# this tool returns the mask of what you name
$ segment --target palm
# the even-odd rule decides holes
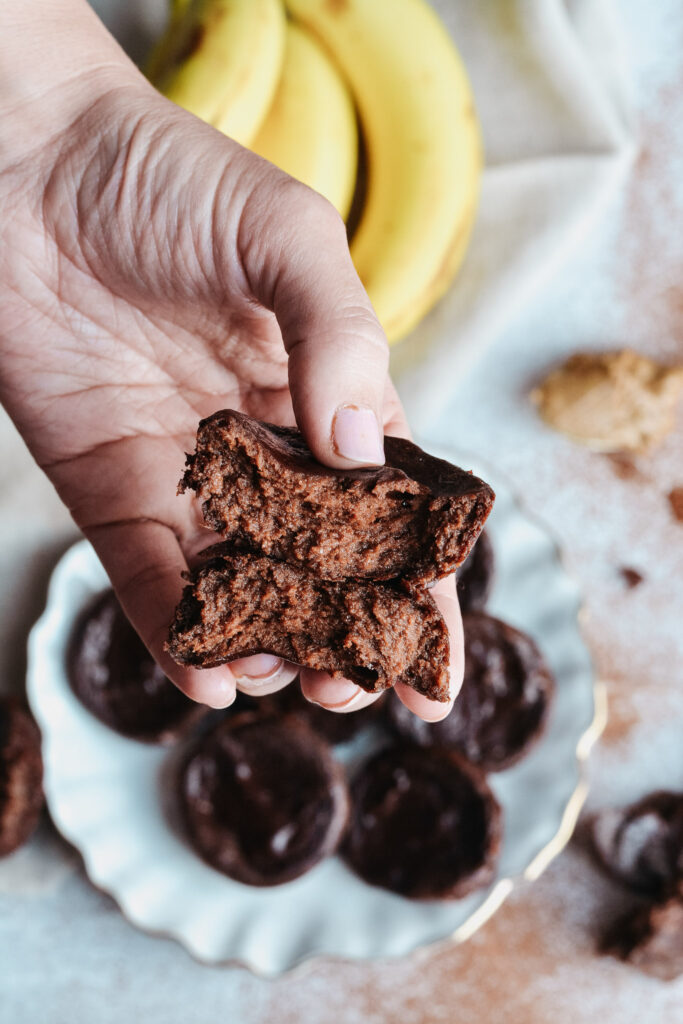
[[[54,164],[45,168],[35,154],[0,174],[0,201],[7,200],[0,249],[0,396],[35,456],[98,551],[134,624],[168,673],[192,697],[227,701],[235,680],[216,669],[200,673],[171,664],[162,648],[186,563],[209,541],[193,498],[175,495],[186,452],[192,450],[198,420],[219,408],[232,407],[273,422],[292,425],[297,418],[318,457],[339,465],[330,434],[331,412],[343,401],[383,408],[385,430],[405,434],[406,422],[386,373],[386,344],[350,263],[343,227],[332,210],[290,179],[137,85],[93,108],[60,149]],[[419,713],[433,714],[428,702],[411,692],[408,696]]]
[[[235,316],[225,339],[217,340],[197,322],[159,323],[128,301],[115,300],[98,281],[61,273],[60,294],[78,296],[78,306],[69,298],[71,325],[68,333],[54,319],[40,330],[51,341],[38,372],[30,359],[15,350],[3,371],[10,392],[16,394],[22,381],[31,380],[32,399],[29,416],[17,416],[28,443],[85,532],[112,523],[152,519],[170,526],[188,556],[204,541],[191,500],[175,496],[186,453],[192,450],[198,420],[219,408],[232,407],[275,422],[294,423],[287,381],[286,357],[274,320],[268,312],[253,313],[237,327]],[[88,316],[88,309],[99,309],[97,323]]]

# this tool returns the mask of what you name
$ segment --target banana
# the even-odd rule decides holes
[[[291,175],[324,195],[345,219],[350,207],[355,185],[358,150],[358,131],[354,106],[349,90],[327,55],[313,37],[301,27],[289,21],[286,30],[285,53],[282,72],[271,109],[250,148]]]
[[[260,127],[272,102],[284,58],[285,18],[282,0],[176,0],[172,7],[170,21],[166,32],[151,55],[147,69],[149,79],[170,99],[244,145],[249,145]]]
[[[285,0],[289,13],[321,39],[350,85],[358,109],[368,154],[368,188],[360,222],[350,244],[355,265],[390,341],[395,341],[407,333],[446,291],[463,258],[473,223],[478,199],[482,159],[481,140],[471,90],[462,62],[442,23],[424,0]]]

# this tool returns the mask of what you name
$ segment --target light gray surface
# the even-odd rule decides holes
[[[681,572],[681,527],[671,523],[665,497],[668,488],[681,483],[682,444],[673,438],[646,465],[646,478],[636,489],[613,474],[604,459],[576,450],[540,426],[524,398],[529,385],[554,362],[576,348],[629,344],[667,359],[681,355],[681,326],[670,289],[680,281],[683,161],[680,56],[683,49],[683,14],[679,0],[620,0],[645,151],[632,191],[615,197],[600,228],[538,300],[497,341],[454,389],[453,403],[431,432],[434,439],[472,449],[513,476],[559,533],[590,598],[594,642],[611,682],[612,726],[593,761],[592,805],[633,797],[651,786],[683,781],[683,710],[675,692],[683,656],[675,579]],[[654,1024],[682,1021],[682,984],[664,985],[593,956],[592,921],[605,902],[618,906],[619,894],[603,897],[606,884],[577,852],[567,852],[546,876],[518,897],[466,947],[429,964],[405,960],[393,967],[335,967],[285,982],[262,982],[241,971],[200,967],[172,942],[143,936],[124,922],[111,900],[91,889],[71,852],[49,831],[0,866],[0,1023],[101,1024],[141,1020],[149,1024],[205,1024],[216,1021],[360,1024],[442,1022],[474,1022]],[[0,420],[2,542],[0,546],[0,686],[6,691],[22,687],[25,634],[41,607],[46,577],[57,553],[74,534],[67,516],[5,419]],[[625,594],[616,577],[619,564],[641,568],[648,580],[631,594]]]

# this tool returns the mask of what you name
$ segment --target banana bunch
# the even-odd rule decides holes
[[[352,258],[390,341],[395,341],[412,329],[448,288],[464,257],[476,213],[482,165],[481,138],[471,90],[462,62],[446,30],[426,0],[172,0],[169,27],[150,58],[148,77],[170,98],[329,198],[344,218],[363,200],[350,244]],[[359,124],[366,153],[367,173],[363,190],[358,179]]]

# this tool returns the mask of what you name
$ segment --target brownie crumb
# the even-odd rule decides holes
[[[638,571],[630,567],[623,566],[619,571],[626,585],[630,589],[632,589],[639,585],[644,580],[644,576]]]
[[[628,480],[642,478],[643,474],[641,472],[632,456],[624,452],[607,453],[606,457],[610,464],[616,476],[623,480]]]
[[[610,930],[601,943],[601,951],[616,956],[633,966],[663,981],[672,981],[683,973],[683,892],[662,903],[641,907],[621,918]]]
[[[679,522],[683,522],[683,486],[678,486],[671,490],[668,495],[668,499],[675,519]]]
[[[43,804],[43,791],[42,787],[43,769],[39,729],[30,714],[15,698],[0,699],[0,857],[11,853],[27,841],[37,826]]]

